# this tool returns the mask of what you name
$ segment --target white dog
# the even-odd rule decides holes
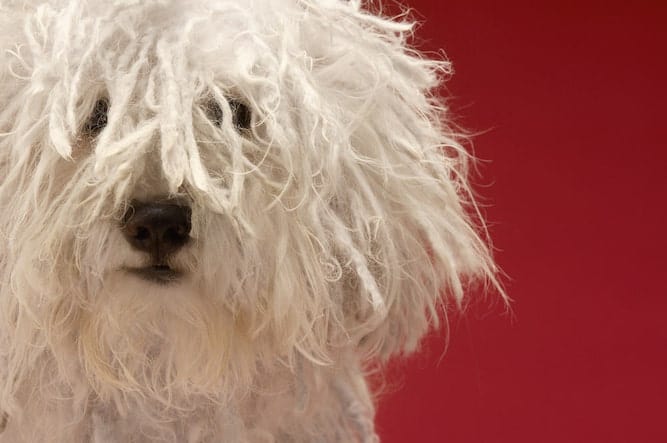
[[[475,208],[466,179],[467,155],[436,92],[450,64],[429,59],[407,46],[412,24],[380,17],[364,10],[357,0],[153,0],[149,1],[53,0],[0,2],[0,378],[1,442],[375,442],[374,407],[366,376],[371,368],[395,355],[415,350],[423,334],[436,322],[447,300],[460,304],[466,284],[478,279],[494,282],[495,266],[470,214]]]

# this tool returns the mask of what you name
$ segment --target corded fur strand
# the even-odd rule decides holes
[[[451,126],[446,105],[435,93],[452,70],[447,60],[431,60],[408,46],[413,23],[367,13],[358,0],[155,0],[143,1],[0,1],[0,408],[6,419],[0,442],[375,442],[373,400],[364,376],[370,364],[413,351],[450,301],[459,306],[470,281],[495,282],[496,268],[471,216],[475,209],[466,176],[469,157]],[[125,269],[143,265],[146,258],[125,241],[118,226],[131,202],[164,198],[186,202],[192,209],[191,242],[168,263],[184,271],[182,280],[158,286],[129,275]],[[95,135],[83,129],[101,99],[109,103],[105,126]],[[238,128],[231,103],[243,103],[252,115],[249,128]],[[222,111],[219,125],[210,119],[211,105]]]

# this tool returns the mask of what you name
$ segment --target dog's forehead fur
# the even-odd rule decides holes
[[[63,8],[45,4],[26,14],[23,8],[7,29],[19,43],[8,41],[11,50],[4,53],[7,69],[3,78],[8,85],[18,78],[25,88],[8,88],[4,91],[19,97],[24,109],[38,119],[46,108],[52,116],[33,132],[46,129],[47,141],[62,157],[71,157],[81,125],[100,96],[108,94],[112,103],[108,128],[94,148],[96,173],[117,169],[118,162],[130,163],[158,144],[170,192],[175,192],[185,179],[202,191],[208,189],[194,149],[196,120],[203,116],[195,110],[204,95],[212,95],[217,99],[236,94],[251,104],[258,123],[255,134],[271,145],[280,145],[284,150],[271,158],[281,163],[294,161],[287,151],[295,138],[307,135],[310,141],[334,146],[348,143],[354,128],[366,122],[383,90],[389,88],[419,102],[404,104],[415,109],[395,109],[396,122],[382,122],[387,125],[414,118],[411,114],[421,111],[431,126],[440,123],[423,95],[412,94],[416,90],[425,94],[436,85],[438,72],[446,72],[447,65],[396,53],[403,44],[408,25],[381,28],[351,4],[335,2],[267,1],[196,2],[186,7],[180,2],[110,2],[101,6],[96,2],[67,2]],[[228,125],[219,135],[227,145],[238,144],[238,138]],[[308,148],[300,153],[305,160],[321,153]],[[311,173],[306,169],[291,168],[290,174]],[[114,185],[125,183],[114,176]],[[409,83],[405,83],[404,75],[410,75]]]
[[[241,437],[225,441],[253,441],[250,428],[281,441],[372,441],[372,405],[362,369],[368,362],[415,349],[446,300],[462,303],[465,285],[481,277],[494,281],[495,267],[470,213],[475,208],[466,178],[468,157],[438,89],[451,68],[446,60],[431,60],[408,46],[412,25],[370,14],[356,1],[329,0],[111,1],[0,2],[0,366],[0,409],[10,413],[9,426],[33,415],[53,414],[53,404],[68,403],[64,421],[81,423],[81,436],[92,431],[86,419],[92,409],[130,435],[138,427],[162,441],[185,441],[181,425],[196,414],[212,435],[232,429]],[[146,265],[146,255],[129,247],[119,228],[129,204],[169,198],[190,206],[192,214],[190,242],[168,262],[185,276],[170,286],[157,286],[128,276],[124,269]],[[100,99],[109,103],[105,126],[92,135],[84,129]],[[45,434],[66,435],[55,419],[34,430],[35,441]],[[251,117],[247,129],[233,124],[237,103],[245,105]],[[279,421],[271,417],[281,410],[305,411],[310,406],[314,412],[307,419],[297,414]],[[211,121],[211,104],[221,109],[221,122]],[[22,436],[19,423],[8,435]]]

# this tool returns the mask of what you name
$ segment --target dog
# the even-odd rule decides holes
[[[440,86],[452,71],[445,57],[427,57],[409,45],[414,25],[406,16],[387,18],[357,0],[131,0],[30,0],[0,2],[0,410],[3,414],[1,442],[378,442],[374,425],[375,391],[369,387],[369,374],[379,364],[417,350],[421,337],[441,320],[447,306],[462,306],[471,283],[496,281],[497,272],[469,184],[466,139],[453,124]]]

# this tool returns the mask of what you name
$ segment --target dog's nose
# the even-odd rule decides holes
[[[148,252],[156,261],[160,261],[170,254],[175,252],[185,245],[188,241],[191,228],[191,211],[190,207],[169,201],[156,203],[148,203],[132,202],[123,218],[122,232],[127,241],[135,248],[141,251]]]

